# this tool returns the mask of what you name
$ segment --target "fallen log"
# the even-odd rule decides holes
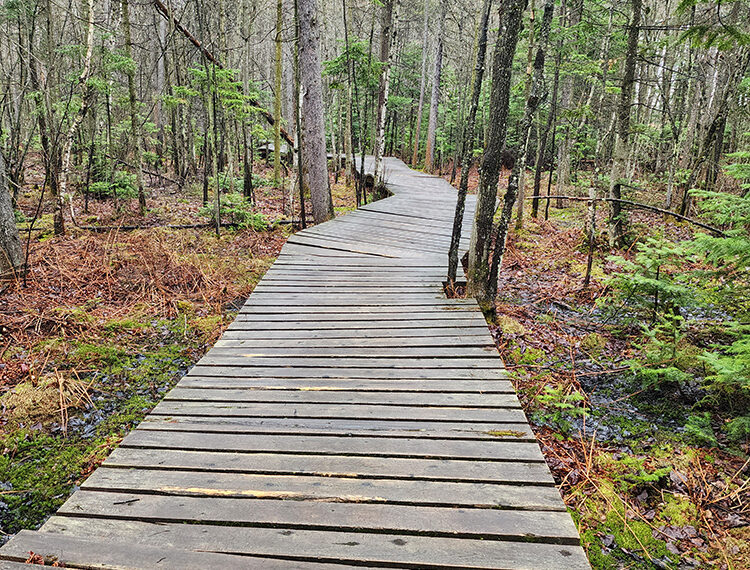
[[[667,210],[646,204],[636,202],[629,200],[604,197],[593,198],[594,201],[618,202],[624,205],[652,211],[673,217],[690,223],[723,237],[727,237],[727,234],[722,230],[708,225],[683,215]],[[589,197],[553,195],[555,196],[533,196],[531,200],[540,200],[563,199],[574,201],[580,201],[589,202],[593,199]]]

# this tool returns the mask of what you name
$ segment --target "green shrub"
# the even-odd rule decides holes
[[[97,198],[115,197],[124,200],[136,198],[138,194],[137,184],[135,175],[124,171],[115,171],[111,181],[100,181],[94,182],[89,185],[89,192]]]
[[[699,445],[716,446],[718,442],[711,426],[711,414],[707,412],[699,415],[690,415],[685,426],[685,432],[688,438]]]
[[[750,401],[750,335],[747,331],[750,327],[738,325],[731,330],[737,339],[728,346],[716,345],[712,351],[705,351],[700,358],[713,370],[705,379],[706,387],[716,395],[724,400],[733,402],[735,406],[739,405],[745,407]]]
[[[611,303],[611,299],[603,299],[607,304],[616,307],[628,307],[632,313],[631,320],[639,321],[648,316],[655,321],[660,314],[679,314],[680,308],[695,303],[695,292],[686,279],[684,271],[684,264],[687,252],[684,246],[669,241],[660,237],[651,237],[639,245],[633,261],[620,257],[609,258],[621,268],[611,276],[607,283],[615,292],[615,300],[620,302]]]
[[[576,389],[565,386],[552,387],[546,386],[544,392],[535,396],[536,401],[542,406],[542,410],[535,412],[535,421],[552,425],[564,433],[569,433],[572,428],[571,419],[586,416],[585,396]]]
[[[222,192],[232,192],[243,188],[243,177],[233,177],[225,172],[221,172],[218,177],[219,187]],[[209,177],[209,188],[216,188],[216,177]]]
[[[255,231],[266,231],[272,224],[262,213],[254,212],[251,204],[239,193],[232,193],[221,197],[221,215],[222,223],[232,223],[243,229],[251,229]],[[215,203],[209,203],[200,210],[199,214],[215,221],[216,213],[216,208]]]
[[[643,327],[645,341],[635,346],[641,350],[639,357],[625,361],[644,387],[656,388],[663,384],[681,385],[693,377],[685,369],[685,334],[683,330],[683,320],[680,316],[671,318],[662,318],[660,322],[652,327]]]

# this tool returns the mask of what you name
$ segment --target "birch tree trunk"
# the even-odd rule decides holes
[[[610,246],[614,247],[623,246],[625,227],[624,213],[620,202],[613,200],[620,200],[622,195],[621,188],[626,172],[626,167],[630,151],[630,123],[631,109],[635,80],[635,73],[642,4],[642,0],[631,0],[631,20],[628,28],[627,45],[620,95],[617,107],[617,125],[608,197],[611,199],[609,203],[610,214],[608,222],[608,234]]]
[[[473,161],[473,141],[475,133],[476,117],[484,74],[489,20],[492,0],[484,0],[482,10],[477,43],[477,52],[470,106],[464,139],[464,154],[461,162],[462,166],[453,225],[451,241],[448,258],[448,274],[447,278],[449,285],[453,285],[456,280],[458,261],[458,257],[465,207],[465,202],[468,189],[468,182]]]
[[[321,223],[333,218],[334,214],[328,175],[322,85],[322,72],[319,48],[320,37],[317,7],[317,0],[298,0],[299,16],[299,56],[300,78],[302,89],[302,135],[301,140],[304,147],[302,166],[303,177],[307,179],[307,185],[310,191],[313,217],[316,223]]]
[[[481,308],[486,311],[494,310],[497,285],[491,281],[490,253],[492,248],[493,224],[499,176],[502,164],[502,150],[505,143],[511,85],[512,64],[522,24],[522,17],[525,6],[525,0],[504,0],[501,14],[500,31],[496,45],[492,73],[493,77],[490,104],[490,119],[486,146],[482,162],[476,209],[469,252],[468,282],[467,289],[468,294],[476,297]]]
[[[426,90],[426,81],[427,53],[429,12],[428,7],[429,0],[425,0],[423,9],[424,13],[423,35],[422,42],[422,59],[420,81],[420,91],[414,136],[414,140],[412,162],[412,166],[417,166],[419,157],[419,148],[422,120],[425,90]]]
[[[562,140],[559,145],[558,150],[557,185],[557,195],[564,195],[570,183],[571,163],[571,154],[575,133],[571,132],[572,118],[566,116],[571,110],[574,86],[574,77],[566,74],[562,79],[559,109],[562,120]],[[583,0],[569,0],[567,19],[567,28],[574,28],[580,23],[583,9]],[[563,207],[562,200],[557,200],[557,207]]]
[[[88,109],[93,91],[91,86],[87,84],[91,73],[91,64],[93,52],[94,34],[94,0],[88,0],[87,30],[86,51],[84,58],[83,67],[78,79],[78,85],[82,91],[82,103],[80,108],[70,125],[66,137],[63,149],[59,191],[55,201],[54,216],[54,233],[59,236],[65,234],[65,229],[63,211],[64,201],[67,196],[67,190],[73,144],[77,132],[84,119]]]
[[[441,93],[441,88],[440,84],[442,71],[443,47],[444,42],[445,22],[447,7],[447,0],[441,0],[441,9],[436,51],[436,57],[434,66],[432,91],[428,123],[428,127],[425,156],[425,169],[428,173],[433,171],[433,167],[437,128],[438,112]]]
[[[376,192],[383,183],[383,158],[385,143],[385,129],[387,102],[389,93],[391,69],[391,46],[395,43],[396,29],[394,22],[394,10],[395,0],[386,0],[381,9],[381,33],[380,60],[383,64],[380,77],[376,125],[376,132],[374,181]]]

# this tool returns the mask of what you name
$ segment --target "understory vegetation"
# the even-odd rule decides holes
[[[709,235],[695,227],[655,213],[632,213],[630,233],[636,237],[625,250],[610,250],[604,236],[596,234],[590,284],[584,284],[590,246],[584,226],[589,214],[585,206],[572,202],[549,209],[549,219],[534,219],[511,235],[500,277],[496,318],[491,327],[545,455],[580,531],[593,568],[747,568],[750,510],[748,481],[750,441],[750,337],[748,329],[750,292],[747,200],[729,192],[697,193],[703,222],[722,228],[721,235]],[[576,184],[591,184],[590,174],[580,172]],[[736,169],[727,167],[725,183],[731,186]],[[604,227],[605,217],[600,215],[596,225]]]
[[[31,230],[29,275],[4,285],[0,302],[0,410],[0,486],[0,540],[22,529],[37,527],[66,500],[69,495],[216,340],[277,255],[292,227],[287,225],[274,226],[273,219],[283,219],[283,195],[266,184],[257,186],[256,210],[251,211],[227,199],[226,222],[235,225],[217,236],[214,228],[187,228],[167,227],[194,223],[202,208],[199,194],[174,194],[171,188],[150,187],[154,204],[145,217],[136,216],[129,207],[113,209],[109,200],[92,198],[87,222],[107,231],[73,229],[65,238],[53,238],[52,216],[42,216]],[[21,195],[19,229],[25,233],[39,197],[32,187]],[[144,228],[128,232],[119,228],[133,219]]]

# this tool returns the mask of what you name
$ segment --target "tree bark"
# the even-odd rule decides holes
[[[499,176],[502,164],[502,150],[505,143],[511,85],[512,65],[522,23],[522,17],[526,2],[522,0],[505,0],[501,9],[501,23],[494,55],[492,88],[490,102],[490,122],[484,156],[482,162],[476,209],[469,252],[468,282],[467,293],[476,297],[481,308],[486,311],[491,311],[494,307],[497,285],[491,282],[490,252],[492,247],[493,223]]]
[[[274,96],[274,144],[273,167],[273,183],[276,188],[281,184],[281,137],[282,105],[282,39],[283,17],[283,0],[277,0],[276,19],[276,26],[274,42],[275,46],[275,83],[274,87],[275,91]]]
[[[129,0],[121,0],[123,32],[125,41],[125,55],[134,62],[128,67],[127,74],[128,92],[131,132],[134,148],[134,160],[140,215],[146,215],[146,205],[145,190],[142,170],[143,166],[143,160],[142,145],[135,80],[135,61],[132,54],[132,42]]]
[[[425,170],[432,173],[434,166],[434,158],[436,139],[437,125],[439,104],[441,95],[441,82],[443,53],[445,26],[445,21],[447,9],[447,0],[441,0],[441,10],[434,68],[433,73],[433,81],[430,107],[425,155]]]
[[[423,7],[424,17],[422,47],[422,60],[420,80],[420,91],[414,136],[412,162],[412,166],[417,166],[419,157],[419,148],[422,120],[425,90],[426,90],[427,58],[428,30],[429,15],[428,4],[428,0],[424,0],[424,9]]]
[[[9,187],[4,156],[0,151],[0,279],[13,278],[21,271],[24,263],[24,257],[19,234],[16,225],[14,212]]]
[[[523,214],[525,187],[524,176],[526,168],[526,160],[528,152],[528,143],[534,117],[544,96],[544,74],[545,54],[550,31],[552,18],[554,10],[554,2],[550,0],[545,0],[537,50],[532,65],[532,72],[528,77],[528,87],[524,115],[519,130],[521,134],[519,142],[518,152],[509,183],[509,191],[515,175],[515,183],[518,195],[516,200],[517,206],[516,228],[520,229],[523,225]],[[508,198],[508,193],[506,193],[506,201]]]
[[[555,122],[557,111],[557,98],[559,82],[560,68],[560,50],[558,41],[558,47],[555,60],[555,70],[549,112],[546,123],[539,140],[535,168],[532,207],[531,217],[538,218],[539,199],[541,192],[542,167],[546,159],[547,153],[547,145],[550,133]],[[552,150],[552,159],[550,164],[549,175],[551,177],[554,164],[554,148]],[[554,147],[554,135],[553,134],[552,147]],[[547,208],[550,202],[546,202]]]
[[[67,196],[67,188],[74,140],[80,126],[85,118],[93,91],[88,82],[91,72],[91,65],[93,52],[94,34],[94,0],[88,0],[87,31],[86,50],[82,70],[78,78],[78,85],[82,91],[82,104],[70,125],[66,137],[63,149],[59,191],[55,201],[54,216],[54,233],[59,236],[65,234],[65,229],[63,211],[64,201]]]
[[[541,102],[543,95],[545,52],[550,30],[554,7],[554,0],[546,0],[540,30],[538,46],[534,60],[531,84],[519,130],[521,134],[515,162],[509,180],[503,203],[502,214],[497,226],[490,278],[491,284],[496,284],[498,271],[504,254],[508,229],[512,213],[513,206],[517,198],[519,203],[519,212],[522,212],[523,202],[523,196],[518,187],[522,179],[521,174],[525,169],[526,163],[526,147],[535,114]]]
[[[609,207],[608,234],[610,247],[621,247],[624,241],[625,227],[624,213],[619,202],[615,201],[621,199],[621,189],[626,172],[626,167],[630,151],[630,125],[631,109],[635,79],[635,73],[642,5],[642,0],[631,0],[631,20],[628,28],[626,56],[624,66],[620,95],[617,107],[617,126],[608,197],[612,200]]]
[[[448,274],[447,278],[449,285],[453,285],[456,280],[459,248],[465,209],[465,204],[471,167],[473,162],[473,142],[475,134],[476,117],[484,74],[488,31],[492,0],[483,0],[483,4],[477,43],[477,51],[470,107],[464,136],[462,165],[450,247],[448,257]]]
[[[571,165],[571,153],[575,134],[571,132],[571,126],[572,119],[566,115],[571,109],[574,84],[574,77],[566,74],[562,79],[560,102],[559,106],[562,123],[562,139],[559,145],[558,150],[557,182],[558,194],[562,194],[570,183]],[[571,3],[566,7],[568,11],[567,16],[567,28],[575,28],[581,21],[584,0],[567,0]],[[562,207],[563,203],[559,202],[556,207]]]
[[[303,173],[310,190],[313,216],[316,223],[321,223],[333,218],[334,214],[328,175],[322,87],[322,73],[319,46],[320,37],[317,9],[317,0],[299,0],[299,55],[300,77],[302,88],[302,142],[304,149],[302,165]]]
[[[381,31],[380,60],[383,65],[380,76],[376,125],[376,133],[374,183],[377,192],[383,183],[383,158],[385,143],[385,129],[387,102],[389,93],[391,70],[391,46],[395,43],[396,29],[394,18],[394,10],[395,0],[386,0],[381,8]]]

